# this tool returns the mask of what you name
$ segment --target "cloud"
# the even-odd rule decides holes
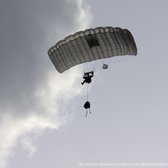
[[[47,50],[59,40],[69,34],[79,30],[84,29],[89,25],[90,20],[89,7],[81,0],[47,0],[49,1],[41,0],[17,0],[13,1],[3,0],[0,3],[0,18],[1,22],[0,29],[0,91],[0,135],[1,139],[0,144],[0,168],[6,167],[7,159],[10,155],[14,146],[18,143],[19,139],[22,139],[22,144],[29,150],[31,155],[36,150],[34,146],[32,146],[31,139],[28,135],[35,134],[37,135],[46,129],[57,129],[66,122],[67,116],[67,111],[60,115],[61,107],[66,106],[67,103],[76,96],[81,93],[81,89],[76,86],[75,82],[79,77],[79,71],[75,68],[63,74],[58,74],[55,70],[47,54]],[[64,97],[64,101],[60,100]]]

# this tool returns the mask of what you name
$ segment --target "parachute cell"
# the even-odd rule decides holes
[[[94,29],[86,29],[85,31],[81,31],[67,37],[65,39],[60,41],[54,46],[49,49],[48,54],[56,69],[61,73],[70,68],[76,65],[87,62],[93,61],[98,59],[109,58],[114,56],[127,55],[136,55],[137,53],[137,48],[133,37],[129,30],[125,29],[109,27],[98,27]]]

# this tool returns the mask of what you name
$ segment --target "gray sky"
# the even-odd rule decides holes
[[[70,168],[79,167],[79,163],[83,163],[83,168],[85,163],[116,163],[167,162],[168,135],[167,130],[168,107],[167,102],[168,97],[167,60],[167,42],[168,36],[166,32],[168,28],[167,17],[168,13],[166,0],[145,1],[129,0],[125,1],[117,0],[105,0],[101,1],[93,0],[82,1],[72,0],[49,0],[46,2],[42,0],[25,1],[17,0],[14,2],[3,0],[0,3],[0,53],[0,79],[0,155],[0,168],[30,167],[33,168],[39,167],[43,168],[50,167]],[[131,59],[114,64],[112,59],[108,60],[109,68],[107,71],[98,71],[95,75],[93,83],[89,91],[90,99],[92,107],[92,115],[85,118],[85,112],[82,106],[86,99],[85,88],[80,85],[83,68],[87,70],[87,66],[79,66],[61,75],[55,71],[54,67],[47,56],[47,50],[59,40],[69,34],[88,27],[107,26],[126,28],[130,30],[134,36],[138,49],[138,56]]]

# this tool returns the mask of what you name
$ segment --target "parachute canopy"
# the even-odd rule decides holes
[[[67,37],[63,40],[59,41],[56,45],[52,47],[48,50],[48,54],[56,69],[61,73],[70,68],[76,65],[87,62],[93,61],[99,59],[109,58],[114,56],[129,55],[137,55],[137,48],[133,37],[129,30],[125,29],[109,27],[98,27],[94,29],[87,29],[83,31],[80,31],[74,34]]]

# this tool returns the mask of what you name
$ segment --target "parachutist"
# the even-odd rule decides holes
[[[86,101],[83,107],[86,109],[86,116],[85,114],[86,118],[89,110],[89,113],[91,113],[90,108],[90,102],[88,101]]]
[[[92,72],[88,72],[84,73],[83,79],[85,80],[81,83],[83,85],[85,83],[91,83],[92,79],[91,79],[94,75],[94,71],[90,71]]]

